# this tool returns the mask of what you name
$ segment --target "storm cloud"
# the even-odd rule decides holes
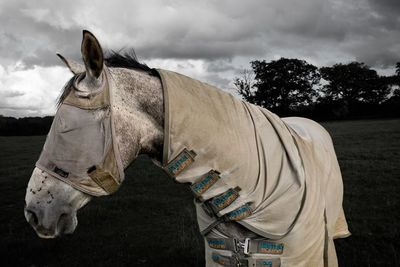
[[[276,59],[280,57],[290,57],[304,59],[319,66],[355,60],[363,62],[385,73],[390,73],[400,58],[400,0],[317,0],[221,1],[155,0],[139,1],[53,1],[0,1],[0,114],[17,116],[38,115],[47,115],[54,112],[54,101],[64,82],[71,76],[55,55],[56,51],[67,57],[79,60],[82,29],[88,29],[96,35],[104,47],[110,49],[134,48],[139,58],[150,66],[172,69],[216,85],[228,91],[234,91],[232,80],[243,68],[249,68],[249,61],[256,59]]]

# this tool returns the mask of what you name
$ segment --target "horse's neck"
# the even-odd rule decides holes
[[[114,90],[111,90],[113,99],[113,108],[115,124],[116,136],[123,163],[125,167],[136,158],[137,154],[147,154],[158,162],[162,163],[163,132],[164,118],[163,95],[161,82],[159,78],[141,72],[116,68],[111,70],[113,86]],[[237,223],[222,223],[216,227],[223,235],[242,239],[248,237],[254,238],[258,236]]]
[[[139,154],[146,154],[156,160],[161,162],[162,152],[164,115],[162,86],[159,78],[143,72],[119,68],[112,68],[111,72],[113,87],[112,93],[113,103],[113,107],[116,135],[122,161],[125,167],[129,165]]]

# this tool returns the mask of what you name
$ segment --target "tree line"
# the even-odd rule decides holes
[[[257,60],[250,62],[251,68],[243,71],[240,76],[233,80],[239,94],[247,101],[264,107],[281,116],[302,116],[320,120],[369,118],[388,117],[400,117],[400,62],[396,64],[396,73],[391,76],[381,76],[367,65],[359,62],[353,62],[346,64],[339,63],[332,66],[319,68],[303,60],[295,59],[280,58],[269,62]],[[44,135],[48,133],[53,117],[49,116],[42,118],[38,117],[16,118],[0,116],[0,135]]]
[[[50,116],[42,117],[31,117],[21,118],[5,117],[0,114],[0,136],[20,136],[27,135],[25,136],[36,135],[46,135],[50,128],[51,124],[54,118]]]
[[[367,65],[359,62],[353,62],[346,64],[339,63],[332,66],[319,68],[303,60],[295,59],[281,58],[269,62],[257,60],[250,62],[251,68],[243,71],[240,76],[234,79],[234,83],[239,94],[247,101],[262,106],[281,116],[302,116],[320,120],[369,118],[388,117],[400,117],[400,62],[396,64],[396,73],[391,76],[381,76]]]

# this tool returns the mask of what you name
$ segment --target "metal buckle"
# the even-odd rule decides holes
[[[240,249],[244,249],[243,250],[244,255],[249,255],[249,248],[250,238],[245,238],[244,242],[242,242],[238,240],[236,241],[237,243],[236,242],[236,247]],[[235,252],[237,252],[236,250]]]
[[[246,256],[249,255],[249,248],[250,242],[250,238],[246,238],[244,242],[243,251]]]

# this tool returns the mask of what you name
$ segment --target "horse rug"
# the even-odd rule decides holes
[[[342,207],[343,186],[340,170],[330,136],[318,123],[302,118],[286,118],[282,119],[265,109],[240,100],[212,86],[171,71],[159,70],[164,92],[165,116],[163,163],[165,169],[177,182],[190,184],[196,196],[195,202],[199,227],[201,231],[205,231],[220,217],[228,217],[261,236],[285,244],[284,252],[280,256],[281,266],[337,266],[337,261],[333,239],[349,235]],[[235,199],[216,211],[216,216],[211,216],[202,207],[202,203],[208,200],[221,199],[221,195],[236,189]],[[206,246],[207,260],[208,266],[213,266],[210,255],[214,250]],[[213,228],[206,236],[211,237],[225,237]],[[183,151],[190,160],[180,160]],[[212,179],[211,171],[216,171],[218,179]],[[240,207],[249,207],[249,211]]]

